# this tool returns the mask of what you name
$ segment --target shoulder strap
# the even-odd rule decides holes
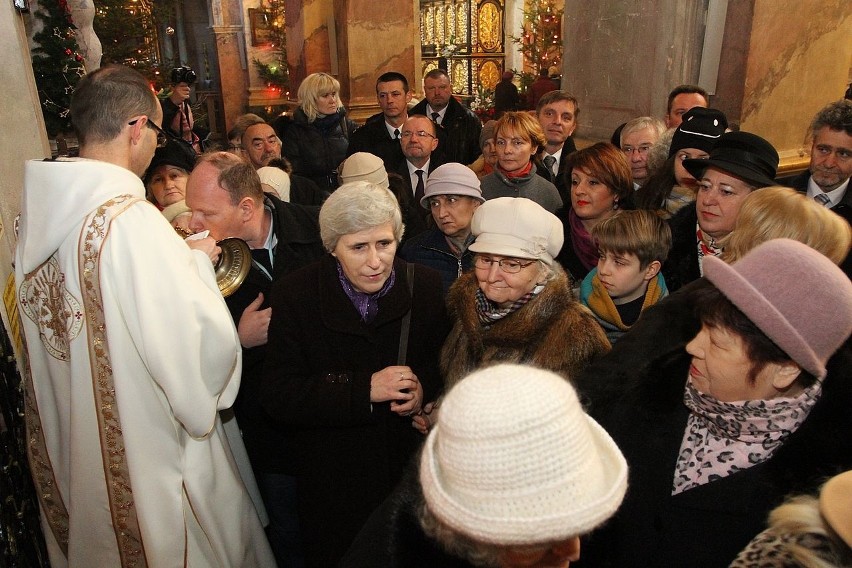
[[[397,365],[404,366],[406,361],[411,315],[413,309],[414,263],[406,263],[406,270],[407,282],[411,301],[411,305],[408,311],[403,318],[401,326],[398,357],[397,361]]]

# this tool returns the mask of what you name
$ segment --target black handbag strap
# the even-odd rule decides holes
[[[406,269],[407,283],[411,300],[411,305],[408,311],[403,318],[400,331],[399,350],[398,354],[397,365],[401,366],[405,365],[406,361],[408,343],[410,326],[411,314],[413,309],[414,263],[406,263]]]

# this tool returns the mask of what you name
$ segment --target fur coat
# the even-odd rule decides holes
[[[589,310],[578,302],[569,288],[567,274],[555,263],[556,276],[545,286],[543,291],[520,309],[495,323],[487,329],[480,324],[475,305],[475,296],[478,286],[475,271],[461,276],[451,288],[447,299],[448,311],[454,325],[441,351],[441,367],[447,389],[473,370],[494,363],[527,363],[556,372],[571,380],[595,357],[609,351],[610,345],[604,333]]]

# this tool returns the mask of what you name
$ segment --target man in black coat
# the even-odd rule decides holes
[[[433,69],[424,76],[424,87],[425,99],[413,107],[410,114],[421,114],[427,116],[442,127],[446,134],[446,142],[441,136],[441,152],[445,162],[458,162],[468,165],[474,162],[481,153],[479,138],[482,126],[480,119],[471,111],[456,100],[452,95],[451,82],[445,70]]]
[[[408,105],[412,97],[407,78],[402,74],[395,72],[386,72],[379,77],[376,84],[376,97],[382,112],[369,117],[366,122],[351,135],[346,156],[359,152],[368,152],[381,158],[387,171],[404,159],[400,144],[400,138],[403,125],[408,117]]]
[[[547,93],[540,98],[536,108],[536,116],[545,135],[546,146],[539,156],[540,162],[543,166],[538,169],[537,173],[555,185],[564,204],[570,204],[570,184],[567,178],[567,156],[577,150],[572,136],[577,124],[577,116],[579,112],[579,104],[576,98],[565,90],[555,90]]]
[[[831,103],[818,112],[810,127],[813,137],[809,170],[801,174],[780,178],[776,181],[781,185],[788,186],[806,194],[844,217],[848,222],[852,222],[852,192],[849,188],[850,180],[852,176],[852,100],[840,100]]]
[[[281,565],[292,565],[298,540],[284,525],[288,520],[295,525],[295,484],[292,480],[293,454],[282,442],[281,428],[273,423],[262,410],[257,392],[266,352],[267,333],[270,319],[269,292],[273,283],[285,275],[314,261],[324,254],[319,232],[317,208],[283,202],[274,195],[263,193],[258,175],[251,165],[231,153],[217,152],[201,158],[187,184],[186,202],[193,212],[189,227],[195,232],[206,230],[218,241],[228,237],[237,237],[245,240],[252,252],[251,267],[244,283],[225,300],[237,327],[243,350],[242,381],[234,409],[270,520],[268,535],[276,558]]]

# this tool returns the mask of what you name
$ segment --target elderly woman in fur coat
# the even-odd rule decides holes
[[[487,201],[478,208],[473,217],[471,229],[477,240],[468,249],[476,253],[473,271],[460,277],[450,289],[447,304],[454,326],[442,348],[441,367],[447,389],[475,369],[497,362],[527,363],[556,372],[571,380],[592,358],[609,350],[610,344],[591,313],[579,304],[571,291],[566,274],[554,260],[563,243],[563,228],[558,218],[533,201],[525,198],[502,197]]]

